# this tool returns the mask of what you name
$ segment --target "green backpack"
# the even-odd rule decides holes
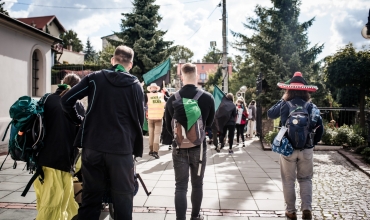
[[[44,176],[41,167],[37,163],[37,157],[40,150],[43,146],[44,131],[43,120],[44,104],[51,93],[47,93],[38,101],[28,96],[22,96],[10,107],[9,114],[12,119],[7,128],[2,140],[3,142],[10,127],[10,134],[8,150],[8,154],[5,159],[0,168],[0,171],[9,154],[14,161],[13,169],[17,168],[17,161],[21,161],[26,162],[27,171],[28,169],[31,174],[35,172],[34,176],[33,176],[22,194],[22,197],[26,195],[34,180],[40,175],[40,181],[43,182]]]

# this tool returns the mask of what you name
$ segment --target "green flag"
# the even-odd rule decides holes
[[[214,84],[213,98],[214,96],[215,106],[215,110],[216,112],[219,107],[222,100],[225,96],[224,92],[215,85]]]
[[[154,82],[158,81],[158,78],[166,82],[164,83],[169,83],[169,73],[171,65],[171,61],[172,60],[168,59],[162,63],[143,75],[143,78],[146,85],[148,85]],[[161,86],[162,84],[162,82],[158,82],[157,85]]]
[[[201,115],[201,111],[196,100],[184,98],[182,98],[183,103],[187,120],[187,130],[189,131],[190,129],[196,122],[200,116]]]

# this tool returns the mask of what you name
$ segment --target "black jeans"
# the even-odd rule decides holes
[[[221,135],[220,136],[220,140],[219,140],[222,145],[226,144],[224,143],[224,139],[226,135],[227,131],[228,133],[229,145],[229,149],[232,149],[233,142],[235,131],[235,125],[225,125],[223,129],[223,131]]]
[[[237,136],[237,142],[239,142],[239,136],[241,136],[243,143],[245,139],[244,138],[244,132],[245,124],[236,124]]]
[[[196,218],[199,214],[203,196],[203,181],[204,173],[206,165],[206,145],[204,142],[203,148],[203,152],[202,165],[201,169],[200,176],[198,176],[198,170],[200,163],[200,154],[201,148],[178,149],[174,150],[172,154],[176,185],[175,194],[175,198],[176,220],[186,220],[187,200],[187,193],[189,178],[189,170],[190,170],[192,189],[191,195],[192,211],[191,216]]]
[[[134,181],[134,164],[132,155],[120,155],[101,152],[86,148],[84,148],[82,152],[82,171],[83,181],[82,204],[79,210],[78,215],[79,220],[98,220],[101,212],[102,200],[105,191],[107,187],[110,188],[112,200],[115,210],[114,219],[132,220],[133,203]],[[109,178],[110,185],[108,186],[107,182]]]

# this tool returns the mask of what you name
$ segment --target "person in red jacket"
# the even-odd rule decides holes
[[[243,147],[245,147],[244,138],[244,128],[246,124],[248,116],[248,114],[246,108],[245,103],[243,98],[238,98],[237,102],[236,103],[236,108],[237,114],[236,121],[237,139],[237,144],[239,144],[239,136],[241,136]]]

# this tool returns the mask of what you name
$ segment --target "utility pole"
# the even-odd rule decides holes
[[[227,21],[226,4],[226,0],[223,0],[223,4],[222,23],[222,28],[223,44],[223,48],[222,67],[222,78],[223,76],[222,85],[222,90],[226,93],[228,93],[228,88],[229,88],[228,84],[229,78],[228,68],[227,59]]]

